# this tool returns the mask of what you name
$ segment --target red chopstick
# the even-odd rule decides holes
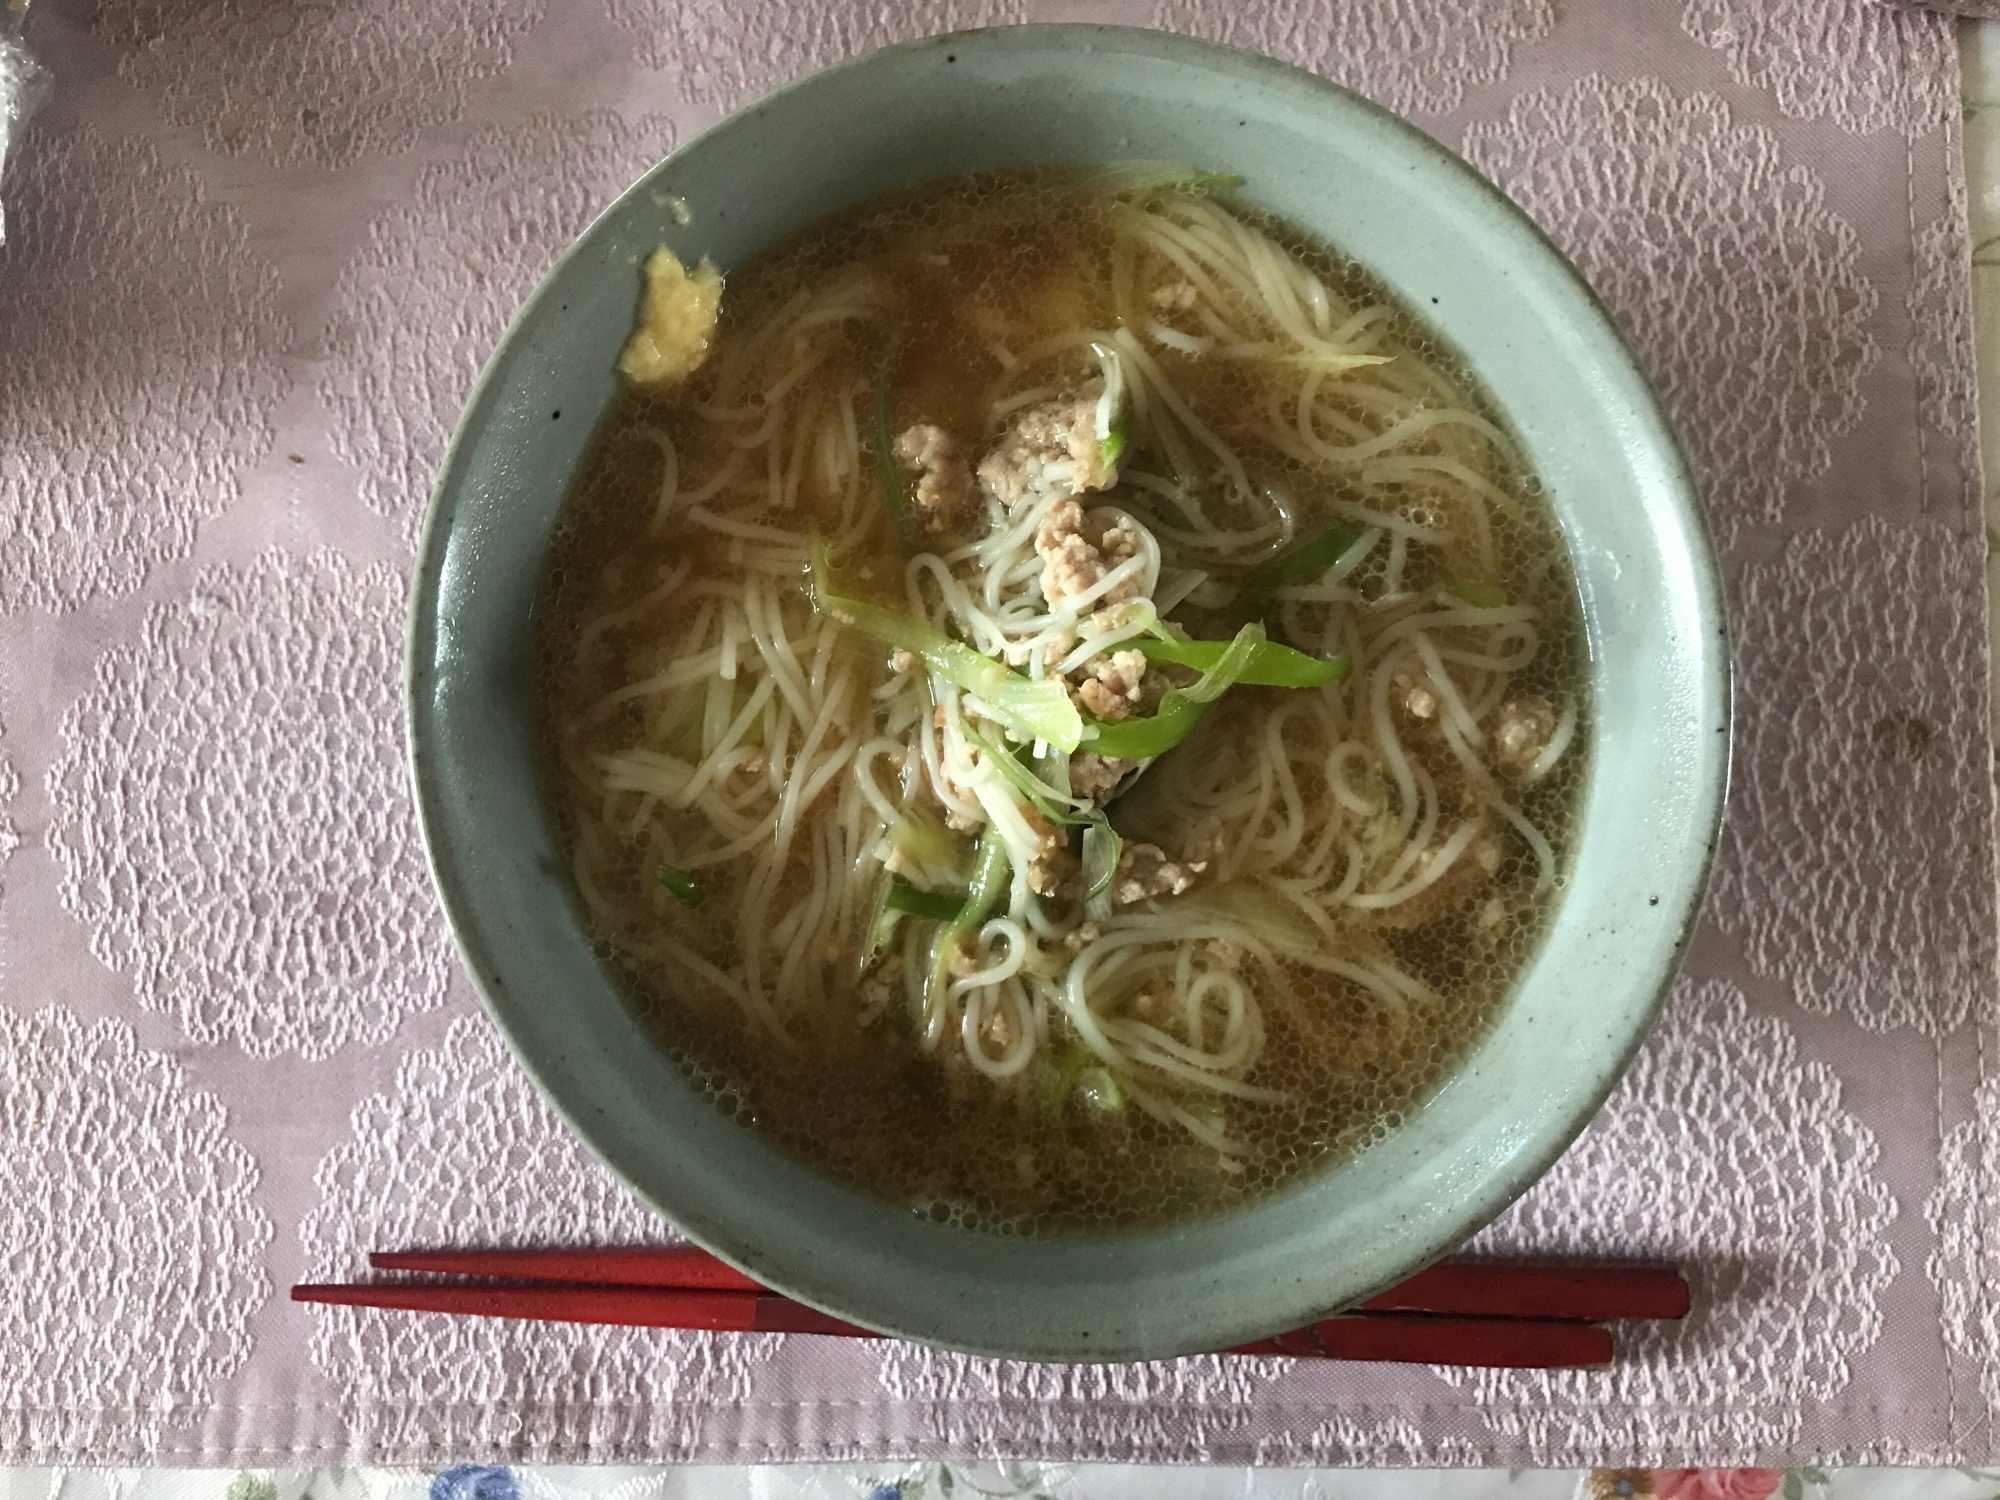
[[[1523,1265],[1462,1261],[1441,1263],[1342,1315],[1228,1352],[1337,1359],[1519,1368],[1589,1367],[1610,1361],[1613,1340],[1600,1321],[1633,1318],[1679,1318],[1689,1309],[1687,1284],[1672,1268]],[[412,1282],[295,1286],[294,1301],[523,1319],[722,1331],[806,1333],[871,1338],[873,1333],[767,1290],[752,1278],[697,1247],[380,1251],[369,1258],[376,1269],[443,1273],[532,1283],[519,1285]]]
[[[663,1287],[693,1290],[765,1291],[761,1284],[703,1249],[691,1246],[649,1248],[444,1250],[374,1252],[368,1259],[373,1269],[419,1271],[528,1280],[640,1287]]]
[[[1665,1267],[1515,1265],[1456,1260],[1435,1265],[1358,1306],[1358,1313],[1414,1312],[1479,1317],[1505,1317],[1587,1322],[1633,1319],[1679,1319],[1689,1310],[1689,1291],[1678,1271]],[[379,1252],[369,1256],[373,1268],[556,1282],[695,1290],[764,1291],[755,1280],[695,1246],[658,1248],[443,1250]]]
[[[1590,1323],[1514,1318],[1474,1318],[1425,1315],[1339,1315],[1290,1333],[1226,1351],[1235,1354],[1276,1354],[1344,1360],[1519,1369],[1588,1368],[1609,1364],[1613,1354],[1612,1336],[1606,1328]]]
[[[290,1292],[293,1301],[537,1320],[722,1331],[807,1333],[876,1338],[871,1332],[769,1292],[694,1290],[663,1286],[476,1286],[424,1283],[380,1283],[351,1285],[297,1285]],[[1402,1315],[1351,1315],[1329,1318],[1298,1331],[1228,1352],[1346,1360],[1516,1368],[1590,1367],[1607,1363],[1613,1354],[1610,1332],[1594,1324],[1511,1318],[1489,1319]]]
[[[871,1338],[879,1335],[774,1293],[685,1289],[655,1286],[490,1286],[406,1282],[293,1286],[290,1297],[295,1301],[519,1319],[713,1331],[807,1333]]]
[[[1689,1288],[1679,1272],[1669,1267],[1514,1265],[1472,1261],[1446,1261],[1417,1274],[1387,1291],[1358,1305],[1361,1312],[1423,1312],[1586,1321],[1683,1318],[1689,1310]]]

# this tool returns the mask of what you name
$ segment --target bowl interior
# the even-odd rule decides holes
[[[1719,820],[1727,758],[1727,647],[1713,562],[1683,459],[1630,355],[1572,269],[1504,199],[1434,141],[1342,89],[1268,60],[1154,33],[1065,25],[963,34],[892,50],[804,81],[732,117],[649,173],[587,232],[538,291],[496,354],[452,444],[413,590],[409,729],[421,808],[438,882],[466,961],[494,1016],[556,1107],[610,1167],[699,1241],[791,1295],[888,1332],[980,1352],[1049,1359],[1155,1357],[1225,1346],[1294,1326],[1388,1284],[1460,1243],[1544,1170],[1594,1112],[1649,1026],[1687,939]],[[529,618],[551,526],[593,428],[617,389],[612,365],[636,313],[640,260],[661,242],[729,268],[783,234],[866,195],[933,176],[1005,165],[1174,159],[1243,175],[1249,197],[1348,252],[1434,320],[1497,399],[1545,481],[1567,536],[1582,592],[1591,652],[1591,769],[1574,872],[1549,934],[1493,1032],[1446,1087],[1388,1139],[1291,1194],[1224,1221],[1092,1241],[1024,1241],[951,1231],[837,1186],[721,1116],[648,1043],[597,963],[576,917],[538,799],[532,746]]]

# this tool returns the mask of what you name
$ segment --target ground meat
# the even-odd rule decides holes
[[[1066,848],[1046,853],[1031,862],[1027,879],[1030,889],[1041,895],[1054,899],[1072,899],[1082,894],[1081,864]]]
[[[1011,1005],[1003,1004],[991,1007],[980,1028],[981,1038],[1003,1054],[1015,1044],[1017,1037],[1015,1012]]]
[[[858,989],[864,1013],[862,1018],[863,1024],[873,1018],[871,1013],[877,1011],[888,1004],[895,994],[902,976],[900,964],[894,961],[884,961],[873,968],[864,976]]]
[[[891,653],[888,660],[888,667],[892,674],[900,675],[910,672],[916,667],[918,659],[913,653],[901,648],[896,648]]]
[[[1164,312],[1192,310],[1198,303],[1199,297],[1193,285],[1185,281],[1162,284],[1154,288],[1147,299],[1155,310]]]
[[[1517,776],[1526,774],[1550,742],[1557,721],[1554,710],[1547,700],[1536,694],[1507,700],[1500,705],[1492,733],[1495,756],[1501,768]]]
[[[1222,968],[1233,972],[1241,969],[1247,950],[1240,944],[1224,939],[1213,939],[1207,945],[1210,954]]]
[[[975,492],[968,460],[958,441],[944,429],[927,423],[909,427],[896,440],[895,453],[902,466],[917,477],[912,493],[915,510],[927,530],[939,535],[966,519],[974,509]]]
[[[1152,600],[1136,598],[1115,604],[1101,604],[1077,627],[1087,640],[1092,636],[1108,636],[1112,630],[1124,630],[1128,624],[1135,624],[1152,616]]]
[[[1097,800],[1117,787],[1138,762],[1104,756],[1093,752],[1083,751],[1073,755],[1070,762],[1070,790],[1076,796]]]
[[[1211,814],[1197,820],[1182,841],[1182,858],[1184,862],[1195,861],[1212,864],[1220,861],[1228,848],[1228,831],[1221,818]]]
[[[1079,627],[1086,638],[1101,636],[1123,628],[1151,614],[1152,608],[1150,601],[1135,599],[1097,608]]]
[[[1115,464],[1106,464],[1096,428],[1096,407],[1104,389],[1102,381],[1092,381],[1075,397],[1054,400],[1030,408],[1018,415],[997,446],[978,464],[980,489],[1011,511],[1028,499],[1054,495],[1069,496],[1107,488],[1117,480]]]
[[[1071,692],[1072,699],[1081,710],[1098,720],[1110,722],[1128,717],[1129,707],[1123,696],[1112,693],[1102,683],[1095,680],[1086,680]]]
[[[1391,675],[1389,695],[1391,706],[1420,722],[1433,720],[1441,708],[1441,699],[1422,663],[1414,657],[1407,657]]]
[[[1159,846],[1142,843],[1127,843],[1123,848],[1112,884],[1112,897],[1118,905],[1129,905],[1160,895],[1178,895],[1184,893],[1207,867],[1206,862],[1182,863],[1172,861]]]
[[[1098,655],[1085,664],[1086,680],[1080,684],[1076,696],[1080,704],[1098,719],[1110,721],[1126,718],[1143,702],[1143,682],[1147,667],[1146,657],[1135,648]]]
[[[1023,815],[1030,828],[1040,839],[1040,851],[1029,865],[1027,883],[1036,893],[1053,898],[1069,898],[1081,894],[1081,864],[1069,851],[1067,830],[1045,819],[1034,808],[1023,808]]]
[[[1054,609],[1066,599],[1095,587],[1111,571],[1139,554],[1143,536],[1137,522],[1111,506],[1087,511],[1073,497],[1052,506],[1037,529],[1036,548],[1043,561],[1041,584],[1047,602]],[[1137,598],[1146,592],[1146,579],[1137,571],[1112,588],[1098,601],[1099,607]]]
[[[1063,948],[1073,956],[1079,953],[1090,944],[1096,942],[1103,934],[1096,922],[1085,922],[1066,936],[1063,940]]]

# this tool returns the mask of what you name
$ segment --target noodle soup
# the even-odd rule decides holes
[[[1092,1231],[1211,1215],[1267,1196],[1393,1127],[1439,1085],[1488,1025],[1538,939],[1563,873],[1582,776],[1585,646],[1572,573],[1537,483],[1477,389],[1421,321],[1334,251],[1238,205],[1229,184],[1194,172],[986,175],[937,183],[843,213],[729,274],[655,257],[626,390],[599,433],[555,543],[537,624],[550,808],[600,951],[673,1059],[726,1110],[838,1178],[942,1220],[1011,1234]]]

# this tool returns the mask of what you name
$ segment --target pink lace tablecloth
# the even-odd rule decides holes
[[[1855,0],[734,0],[38,0],[26,30],[58,88],[9,167],[0,273],[0,1462],[291,1463],[958,1455],[1508,1465],[1974,1459],[1994,1455],[2000,1372],[1993,804],[1957,62],[1942,14]],[[533,1326],[300,1309],[285,1285],[358,1273],[371,1245],[643,1241],[666,1231],[560,1131],[478,1012],[430,896],[402,768],[398,682],[403,586],[430,479],[473,375],[526,289],[601,203],[679,139],[744,98],[835,58],[927,30],[1029,19],[1119,20],[1192,31],[1300,61],[1404,111],[1497,180],[1575,256],[1632,335],[1685,431],[1725,550],[1741,647],[1737,784],[1711,910],[1665,1021],[1595,1127],[1480,1244],[1492,1250],[1665,1258],[1689,1268],[1697,1304],[1684,1326],[1633,1331],[1608,1372],[1521,1375],[1220,1358],[1078,1370],[963,1359],[908,1346]]]

